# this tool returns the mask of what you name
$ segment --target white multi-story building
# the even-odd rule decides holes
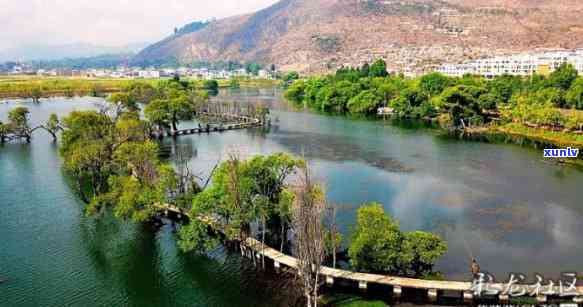
[[[439,72],[449,76],[459,77],[467,74],[480,75],[489,78],[502,75],[509,75],[528,76],[537,73],[542,74],[549,73],[555,70],[564,63],[570,63],[581,73],[583,73],[583,50],[574,50],[572,51],[556,51],[533,54],[523,54],[507,56],[500,56],[472,61],[470,61],[460,64],[443,64],[436,70]]]
[[[154,79],[155,78],[160,78],[160,72],[156,70],[142,70],[138,72],[138,77],[141,78],[146,78],[146,79],[150,78]]]

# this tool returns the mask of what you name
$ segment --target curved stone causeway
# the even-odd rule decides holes
[[[437,280],[430,280],[382,275],[378,274],[362,273],[322,266],[320,270],[321,275],[329,286],[333,286],[336,280],[344,280],[356,282],[360,290],[366,290],[369,284],[376,284],[390,286],[392,290],[391,297],[397,299],[401,297],[404,289],[416,289],[426,291],[427,297],[431,302],[436,302],[439,296],[446,291],[459,293],[464,302],[473,302],[475,298],[475,291],[472,282]],[[271,260],[275,269],[280,269],[283,265],[296,271],[298,267],[298,259],[263,244],[259,241],[251,237],[246,239],[244,244],[241,244],[241,255],[250,259],[264,257]],[[534,297],[538,303],[546,303],[548,299],[547,295],[533,292],[532,285],[516,284],[511,290],[518,292],[524,291],[526,295]],[[167,214],[171,211],[179,217],[185,216],[192,220],[191,215],[174,206],[167,205],[159,207]],[[484,289],[508,289],[508,284],[497,283],[483,284]],[[197,217],[201,221],[215,229],[220,228],[213,219]],[[495,297],[501,302],[509,302],[510,296],[503,291]],[[546,286],[544,290],[548,292],[559,293],[564,290],[558,286],[554,286],[551,292]],[[583,297],[570,295],[574,303],[583,303]],[[583,286],[578,286],[576,290],[579,294],[583,293]]]

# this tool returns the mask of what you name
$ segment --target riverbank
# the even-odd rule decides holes
[[[142,82],[154,85],[161,81],[169,79],[103,79],[99,78],[63,77],[12,76],[0,76],[0,99],[34,98],[63,97],[100,96],[122,91],[126,87],[135,82]],[[242,88],[261,88],[279,86],[280,80],[256,79],[239,79],[238,86]],[[228,88],[232,86],[231,80],[217,80],[219,88]],[[203,88],[203,80],[185,79],[185,80],[192,81],[197,88]]]
[[[528,144],[539,149],[546,148],[565,148],[570,147],[572,148],[583,149],[583,134],[569,132],[549,130],[544,128],[539,128],[529,127],[519,123],[509,123],[507,124],[501,124],[472,128],[468,128],[463,131],[464,135],[472,139],[485,140],[489,142],[494,141],[508,141],[508,139],[512,139],[514,143],[521,144]],[[562,159],[556,160],[560,163],[574,165],[583,167],[583,157],[579,156],[578,158]]]

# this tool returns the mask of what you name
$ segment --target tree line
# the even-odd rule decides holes
[[[436,120],[456,127],[483,126],[493,121],[501,121],[505,123],[517,122],[522,124],[540,127],[578,131],[583,130],[583,112],[566,112],[565,109],[583,110],[583,79],[572,65],[565,63],[548,76],[536,75],[525,77],[505,75],[495,77],[491,80],[478,76],[467,75],[458,78],[448,77],[438,73],[432,73],[416,78],[406,78],[402,75],[389,75],[386,70],[386,63],[382,60],[378,60],[371,65],[367,64],[357,68],[339,68],[335,74],[319,77],[313,77],[296,81],[287,88],[284,96],[294,104],[323,112],[345,113],[370,115],[376,113],[379,108],[390,108],[396,116],[406,118],[423,118]]]

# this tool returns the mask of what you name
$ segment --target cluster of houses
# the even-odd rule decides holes
[[[185,67],[162,69],[150,69],[136,68],[120,67],[116,69],[88,69],[84,70],[72,69],[41,69],[35,70],[27,64],[17,64],[4,74],[23,74],[43,76],[64,77],[99,78],[117,78],[140,79],[151,79],[166,78],[175,76],[186,77],[205,80],[218,79],[247,78],[274,79],[276,76],[276,72],[265,70],[260,70],[255,74],[250,73],[245,69],[240,69],[228,71],[226,70],[215,70],[203,68],[198,69]]]
[[[529,53],[494,57],[465,62],[460,64],[444,64],[438,67],[436,71],[449,76],[458,77],[468,74],[475,75],[480,75],[489,78],[502,75],[509,75],[528,76],[536,74],[543,75],[547,75],[551,73],[564,63],[572,64],[579,73],[583,73],[583,49],[571,50],[550,51],[535,53]]]

